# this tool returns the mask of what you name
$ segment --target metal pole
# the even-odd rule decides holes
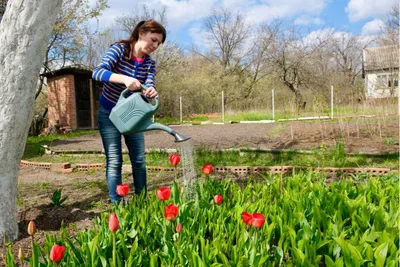
[[[334,115],[333,108],[333,85],[331,85],[331,118],[332,120]]]
[[[222,91],[222,122],[224,122],[224,91]]]
[[[274,89],[272,89],[272,119],[275,120],[275,114],[274,99]]]
[[[183,123],[182,114],[182,96],[179,97],[180,109],[180,123],[182,124]]]

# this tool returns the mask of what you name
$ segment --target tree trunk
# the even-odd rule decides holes
[[[0,195],[0,245],[6,237],[7,241],[15,240],[18,235],[17,212],[16,205],[19,164],[23,154],[30,124],[32,120],[35,93],[38,75],[45,53],[47,43],[63,0],[12,0],[8,5],[0,26],[0,61],[3,65],[0,69]]]

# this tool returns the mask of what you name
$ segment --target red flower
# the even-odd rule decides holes
[[[174,204],[169,204],[165,209],[164,213],[164,217],[168,220],[172,221],[175,220],[178,214],[178,206]]]
[[[171,154],[169,159],[171,163],[173,166],[177,166],[180,162],[180,158],[179,154]]]
[[[243,212],[242,215],[242,219],[246,225],[250,225],[248,226],[252,225],[252,223],[253,215],[247,212]]]
[[[127,184],[119,184],[121,185],[117,185],[116,192],[119,196],[123,197],[127,195],[129,192],[129,185]]]
[[[61,261],[64,255],[66,248],[63,246],[56,244],[52,247],[50,254],[50,260],[57,262]]]
[[[157,190],[156,195],[160,200],[164,201],[169,199],[171,191],[170,190],[168,187],[162,187]]]
[[[254,213],[252,216],[251,224],[256,228],[259,228],[263,226],[265,222],[265,218],[263,214],[259,213]]]
[[[181,223],[178,223],[176,227],[176,232],[179,233],[182,231],[182,227]]]
[[[119,228],[119,221],[115,213],[111,213],[109,220],[109,228],[111,232],[116,232]]]
[[[213,166],[210,164],[205,164],[202,168],[202,172],[206,175],[207,175],[211,174],[213,170]]]
[[[219,194],[218,194],[214,196],[214,202],[217,204],[221,204],[223,200],[223,197]]]
[[[35,224],[33,220],[31,220],[28,225],[28,227],[27,231],[30,236],[33,236],[36,232],[37,231],[36,228]]]

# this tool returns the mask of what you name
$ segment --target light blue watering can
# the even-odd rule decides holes
[[[162,124],[153,122],[151,118],[158,108],[160,104],[158,99],[154,98],[155,104],[154,106],[141,92],[135,92],[128,96],[129,89],[125,89],[121,94],[116,105],[112,110],[109,116],[110,119],[119,131],[123,134],[129,134],[153,130],[162,130],[169,133],[175,137],[175,142],[182,142],[188,140],[190,138],[176,132],[170,128]],[[142,90],[147,90],[146,86],[142,85]]]

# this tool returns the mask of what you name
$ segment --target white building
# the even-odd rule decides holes
[[[382,98],[398,96],[399,88],[399,49],[400,49],[399,45],[389,45],[391,46],[386,46],[364,49],[363,52],[363,64],[365,80],[366,97],[367,99],[374,98]]]

